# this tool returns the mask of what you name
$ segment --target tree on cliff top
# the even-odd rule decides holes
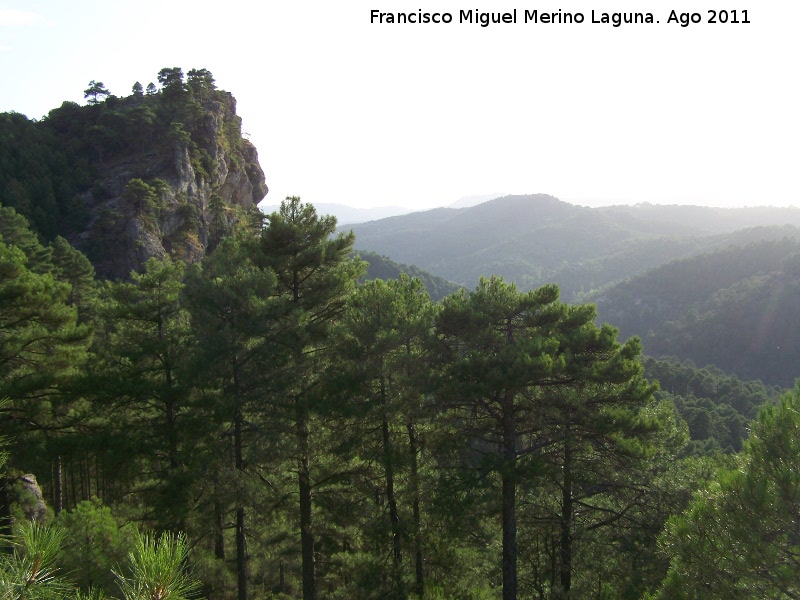
[[[95,105],[108,97],[110,93],[102,82],[98,82],[94,80],[89,82],[89,87],[84,92],[84,98],[88,100],[88,104]]]

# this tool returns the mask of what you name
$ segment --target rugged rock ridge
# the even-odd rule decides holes
[[[255,147],[242,135],[241,119],[236,115],[236,100],[230,93],[217,89],[210,71],[194,68],[186,75],[178,67],[161,69],[156,83],[144,87],[137,82],[128,97],[115,97],[101,84],[93,81],[85,94],[87,106],[67,101],[37,122],[17,113],[0,113],[0,203],[24,215],[44,241],[51,241],[59,234],[88,255],[102,278],[125,278],[149,258],[170,255],[191,262],[197,260],[266,195],[267,188]]]
[[[92,188],[80,195],[90,215],[85,228],[71,237],[71,241],[91,258],[100,276],[125,279],[132,270],[137,270],[151,257],[161,258],[168,254],[188,262],[199,260],[244,213],[255,208],[268,191],[255,147],[241,134],[241,119],[236,114],[236,101],[232,95],[209,86],[191,86],[175,82],[153,95],[135,95],[115,102],[116,112],[133,115],[152,110],[161,128],[151,127],[137,144],[98,158],[97,175]]]

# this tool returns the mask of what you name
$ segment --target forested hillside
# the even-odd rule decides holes
[[[232,96],[216,89],[208,71],[163,69],[157,86],[135,85],[131,97],[115,98],[97,81],[86,90],[88,106],[66,104],[38,123],[13,114],[0,116],[0,589],[2,598],[166,600],[343,599],[557,599],[792,598],[798,596],[797,534],[800,387],[786,391],[799,372],[800,236],[789,211],[751,211],[765,226],[739,230],[739,214],[692,207],[583,208],[546,196],[511,196],[464,209],[441,209],[367,224],[355,234],[336,230],[336,220],[291,196],[268,216],[250,209],[266,189],[254,149],[242,138]],[[380,241],[412,255],[407,266],[369,250]],[[459,274],[456,284],[418,269],[427,262]]]
[[[637,335],[642,337],[646,353],[655,356],[671,355],[691,360],[700,365],[712,364],[746,379],[760,379],[771,384],[791,386],[798,373],[800,358],[800,257],[800,231],[795,228],[772,228],[760,230],[748,230],[727,238],[725,247],[717,251],[669,263],[589,298],[596,302],[600,318],[619,326],[622,337]],[[763,240],[748,243],[749,238]]]
[[[672,357],[657,359],[647,356],[642,359],[645,376],[659,384],[658,397],[671,402],[689,429],[690,443],[683,451],[690,454],[706,455],[721,451],[729,453],[740,451],[749,431],[749,424],[757,415],[760,408],[767,405],[776,404],[783,391],[780,386],[768,386],[757,380],[744,381],[712,365],[698,367],[690,361],[680,361]]]
[[[415,266],[399,264],[386,257],[373,252],[363,251],[358,251],[357,256],[366,263],[366,273],[362,281],[378,279],[386,280],[399,278],[402,274],[419,279],[432,299],[438,301],[459,290],[459,286],[440,277],[435,276]]]

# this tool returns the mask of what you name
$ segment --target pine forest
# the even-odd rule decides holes
[[[15,113],[0,114],[0,591],[2,599],[438,599],[604,599],[799,598],[800,580],[800,357],[800,236],[794,222],[728,223],[724,231],[700,223],[688,229],[646,207],[588,212],[546,196],[511,197],[450,213],[397,217],[346,228],[297,197],[288,197],[269,215],[256,208],[268,191],[255,148],[243,136],[234,98],[204,69],[164,68],[154,84],[134,84],[131,95],[117,98],[95,80],[85,92],[86,104],[65,103],[38,122]]]

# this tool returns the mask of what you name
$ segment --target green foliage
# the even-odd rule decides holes
[[[34,122],[17,113],[2,113],[0,117],[0,191],[0,203],[7,207],[12,207],[28,219],[44,239],[53,239],[58,232],[68,233],[83,226],[88,218],[86,208],[76,196],[90,185],[92,170],[80,155],[73,152],[72,144],[65,143],[58,129],[61,120]],[[67,104],[61,110],[71,116],[73,112],[82,110],[77,105]]]
[[[62,573],[68,573],[80,589],[88,593],[91,588],[110,590],[114,589],[116,581],[111,570],[124,559],[133,545],[135,537],[131,525],[120,529],[110,509],[95,498],[81,502],[71,511],[61,513],[56,522],[63,532],[63,540],[57,561]]]
[[[401,274],[398,279],[369,281],[356,288],[341,325],[338,354],[343,361],[335,366],[343,376],[336,381],[341,400],[336,409],[355,417],[352,433],[353,441],[345,447],[348,455],[356,454],[359,464],[359,484],[367,488],[380,482],[380,494],[376,490],[376,505],[360,518],[369,525],[363,529],[363,539],[352,544],[379,549],[359,558],[364,563],[356,569],[373,577],[370,583],[352,581],[350,594],[365,588],[384,597],[404,597],[414,575],[413,589],[424,589],[424,575],[407,556],[411,556],[420,564],[429,553],[423,537],[420,509],[424,479],[420,472],[430,467],[419,451],[420,425],[426,415],[422,393],[425,370],[425,343],[431,331],[435,310],[420,281]],[[392,567],[388,577],[383,563],[390,555]],[[353,553],[347,553],[347,560],[357,560]]]
[[[247,586],[244,538],[247,508],[253,504],[253,489],[248,484],[247,468],[252,462],[259,466],[265,459],[253,454],[256,448],[253,426],[261,421],[265,391],[281,389],[276,377],[284,378],[285,351],[278,342],[280,332],[291,335],[281,327],[277,317],[284,313],[283,303],[277,298],[275,274],[254,264],[254,239],[232,236],[224,239],[217,248],[188,274],[187,299],[192,318],[192,327],[199,346],[195,361],[197,382],[213,400],[208,409],[211,439],[219,438],[232,460],[221,460],[215,447],[204,448],[209,478],[215,483],[207,491],[205,501],[211,504],[214,552],[216,560],[225,559],[225,541],[222,519],[234,519],[236,523],[236,558],[237,584],[243,595]],[[270,447],[272,439],[264,442]]]
[[[171,91],[183,91],[184,87],[184,75],[182,69],[178,67],[171,68],[164,68],[159,71],[157,78],[158,81],[164,90]]]
[[[191,135],[186,131],[183,123],[177,122],[171,122],[167,131],[167,139],[174,142],[187,145],[191,144]]]
[[[623,335],[642,335],[645,352],[654,356],[673,356],[700,364],[713,364],[744,379],[761,379],[767,383],[789,387],[797,375],[796,366],[800,360],[800,325],[795,307],[800,300],[800,289],[784,268],[785,261],[797,253],[800,242],[797,230],[790,228],[756,230],[762,240],[731,244],[714,252],[670,263],[606,291],[598,301],[598,309],[602,318],[618,324]]]
[[[135,178],[128,181],[122,194],[122,198],[129,203],[135,216],[148,220],[152,220],[157,214],[158,206],[158,194],[156,188],[149,185],[139,178]]]
[[[674,358],[656,359],[644,357],[642,361],[648,378],[658,381],[660,388],[659,396],[672,402],[681,418],[687,422],[692,442],[686,451],[696,454],[712,454],[716,452],[739,452],[749,430],[749,424],[757,415],[759,409],[768,404],[776,404],[783,391],[775,386],[767,386],[759,381],[743,381],[711,365],[700,368],[688,361],[681,362]]]
[[[278,298],[285,310],[276,323],[292,332],[282,341],[291,375],[272,399],[273,405],[294,435],[291,459],[297,464],[298,504],[302,565],[302,586],[305,599],[315,598],[317,585],[315,547],[318,537],[313,524],[315,475],[327,479],[338,479],[341,475],[324,468],[319,475],[311,468],[319,464],[315,447],[320,421],[315,417],[326,414],[324,384],[327,364],[334,352],[330,344],[333,339],[334,325],[346,309],[348,298],[364,268],[360,260],[349,258],[354,240],[352,235],[339,234],[333,237],[337,221],[331,216],[319,217],[312,205],[302,203],[298,197],[289,197],[282,203],[279,211],[271,214],[258,239],[258,264],[274,274]]]
[[[791,598],[797,596],[800,573],[796,559],[798,548],[798,517],[800,493],[800,438],[797,434],[800,422],[800,385],[794,391],[786,394],[779,405],[762,409],[735,469],[720,472],[713,483],[696,495],[688,512],[671,519],[662,540],[663,550],[671,559],[670,569],[659,594],[664,598],[738,598],[742,597]]]
[[[110,95],[110,93],[105,87],[104,83],[93,80],[89,82],[89,87],[84,92],[84,98],[87,99],[90,105],[95,105],[99,103]]]
[[[10,246],[15,246],[23,252],[27,260],[28,268],[37,273],[42,274],[49,273],[52,267],[51,262],[51,249],[42,245],[36,235],[30,228],[28,220],[13,208],[0,206],[0,235],[5,243]]]
[[[91,588],[86,591],[76,590],[74,584],[64,575],[66,571],[58,566],[58,558],[61,554],[73,561],[70,565],[80,566],[83,576],[102,561],[106,566],[113,558],[113,552],[106,553],[110,548],[90,539],[76,546],[70,536],[79,531],[81,536],[90,532],[101,537],[110,533],[111,528],[104,526],[108,516],[97,518],[97,506],[89,507],[81,507],[83,525],[77,525],[77,521],[66,521],[70,534],[55,526],[44,526],[34,523],[24,523],[19,527],[13,540],[13,552],[0,554],[0,597],[4,600],[59,600],[69,598],[80,600],[101,600],[106,598],[103,588]],[[131,542],[132,548],[127,554],[124,566],[112,572],[125,600],[188,600],[196,597],[201,584],[190,574],[187,565],[189,551],[184,535],[165,534],[159,537],[136,532]],[[77,561],[82,559],[91,561],[89,565],[78,565]],[[101,583],[110,584],[112,579],[105,577]]]
[[[208,96],[210,92],[216,89],[215,81],[211,73],[207,69],[201,68],[203,69],[192,69],[186,74],[188,75],[187,84],[197,98],[203,98]]]
[[[39,274],[28,269],[26,257],[20,249],[0,241],[0,359],[0,395],[7,395],[15,399],[43,393],[71,373],[80,360],[89,335],[88,328],[77,325],[77,311],[67,304],[71,286],[59,282],[50,274]]]
[[[438,396],[450,419],[456,419],[460,436],[467,442],[461,461],[495,485],[502,498],[503,549],[502,562],[504,596],[517,596],[517,524],[526,523],[526,551],[518,554],[533,563],[532,580],[539,576],[542,590],[567,595],[577,581],[580,544],[594,541],[588,533],[613,524],[616,530],[640,527],[630,510],[640,505],[642,491],[650,487],[653,473],[663,470],[666,459],[676,453],[683,441],[670,409],[656,410],[652,403],[655,387],[644,380],[638,357],[641,348],[636,338],[619,345],[614,328],[594,325],[594,306],[568,306],[558,302],[558,288],[549,285],[524,294],[498,278],[482,279],[475,291],[446,297],[435,324],[442,343],[443,376]],[[535,549],[550,544],[550,561],[541,561]],[[523,498],[528,514],[516,512]],[[575,585],[575,593],[581,595],[589,592]],[[652,459],[661,452],[659,466]],[[524,591],[531,593],[533,582]]]
[[[43,526],[36,523],[23,523],[18,529],[13,542],[13,552],[0,554],[0,597],[4,600],[57,600],[65,597],[71,586],[59,574],[55,563],[63,537],[63,532],[56,528]]]
[[[375,253],[361,250],[357,253],[359,258],[367,263],[367,272],[361,281],[367,281],[377,279],[387,280],[392,279],[398,279],[404,274],[410,277],[420,279],[432,300],[438,301],[458,290],[459,286],[440,277],[435,276],[412,265],[401,265],[384,256]]]
[[[51,245],[52,253],[53,273],[58,280],[70,285],[70,293],[67,299],[67,303],[78,308],[78,321],[83,324],[89,320],[95,307],[98,286],[95,277],[95,269],[86,256],[74,248],[62,236],[57,236]]]
[[[344,310],[348,293],[354,288],[356,280],[363,272],[364,265],[360,260],[348,258],[354,239],[353,235],[340,233],[332,238],[336,225],[335,218],[328,216],[319,217],[312,204],[303,204],[298,197],[291,197],[281,204],[281,209],[267,218],[268,223],[259,240],[259,264],[271,270],[276,276],[279,291],[286,299],[295,304],[294,310],[310,311],[313,316],[307,323],[305,335],[298,340],[298,350],[304,346],[316,343],[316,336],[327,336],[333,318]]]
[[[101,403],[103,412],[120,415],[116,418],[116,444],[129,452],[135,451],[141,459],[140,474],[134,475],[146,501],[159,509],[150,521],[160,528],[183,528],[189,490],[185,470],[190,458],[192,419],[188,418],[192,343],[188,310],[184,307],[182,295],[185,264],[167,257],[162,260],[152,258],[145,264],[144,273],[132,273],[131,281],[106,284],[107,297],[100,310],[104,320],[103,343],[95,346],[97,373],[91,380],[94,395]]]
[[[187,571],[186,562],[190,551],[185,536],[166,533],[158,537],[148,534],[137,534],[134,544],[134,548],[130,551],[124,568],[115,572],[125,600],[187,600],[195,597],[200,588],[200,583]]]

